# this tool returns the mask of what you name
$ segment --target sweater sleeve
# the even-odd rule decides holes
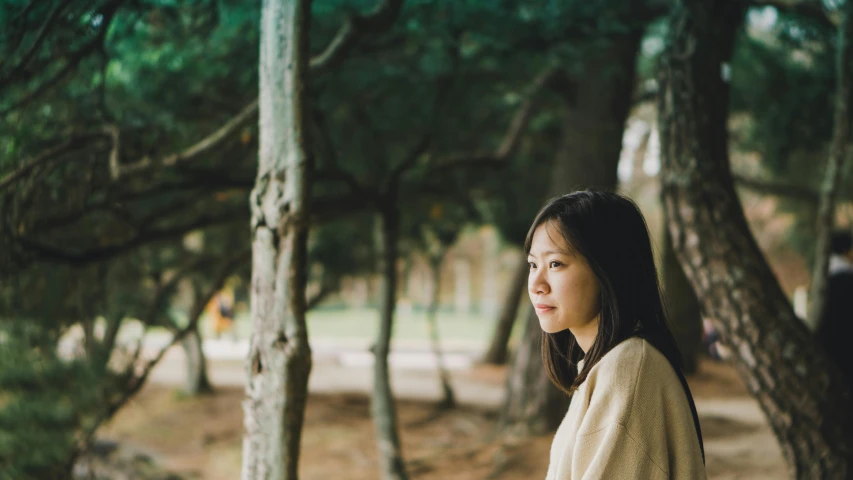
[[[632,436],[625,426],[617,421],[599,430],[578,437],[573,455],[574,461],[572,465],[572,479],[594,480],[601,479],[632,479],[667,480],[668,474],[664,468],[656,464],[640,442]]]

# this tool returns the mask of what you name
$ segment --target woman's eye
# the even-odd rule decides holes
[[[560,262],[556,261],[551,261],[549,265],[550,265],[551,268],[556,268],[562,265]]]
[[[532,269],[536,268],[536,267],[535,263],[531,262],[528,262],[529,268]]]

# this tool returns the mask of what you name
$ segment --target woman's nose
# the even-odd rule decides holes
[[[544,275],[537,270],[534,270],[529,273],[528,285],[530,293],[535,294],[543,294],[548,293],[548,285],[545,280]]]

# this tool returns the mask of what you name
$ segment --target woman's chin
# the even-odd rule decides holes
[[[567,327],[560,324],[556,324],[546,319],[542,320],[540,317],[539,321],[540,327],[544,333],[553,334],[558,333],[562,331],[567,329]]]

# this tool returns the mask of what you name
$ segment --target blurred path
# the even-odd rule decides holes
[[[372,369],[373,355],[368,351],[367,341],[312,340],[313,366],[308,388],[313,393],[354,392],[369,394],[372,387]],[[397,398],[424,400],[438,400],[441,394],[435,358],[424,342],[409,342],[396,345],[389,356],[393,387]],[[500,406],[503,399],[504,382],[501,375],[484,376],[471,372],[477,369],[476,362],[481,352],[478,345],[457,344],[443,354],[460,403],[494,407]],[[204,340],[204,348],[209,364],[209,376],[214,385],[242,387],[245,383],[244,360],[248,351],[248,340]],[[749,396],[696,396],[697,408],[703,416],[726,417],[732,421],[749,424],[766,424],[758,404]],[[151,381],[162,384],[181,385],[185,377],[185,358],[182,348],[172,347],[152,374]],[[151,352],[165,344],[166,337],[146,342],[146,351]]]
[[[309,392],[314,393],[370,393],[372,386],[372,371],[373,355],[367,350],[368,344],[362,341],[334,341],[319,339],[312,341],[313,366],[309,382]],[[415,342],[397,343],[389,356],[392,377],[391,382],[397,398],[423,400],[438,400],[442,394],[437,374],[435,357],[424,343]],[[496,407],[503,401],[503,381],[485,380],[470,375],[480,352],[479,345],[456,344],[443,354],[445,363],[450,372],[457,400],[462,404]],[[228,339],[217,340],[209,339],[204,341],[203,347],[208,359],[208,374],[214,386],[243,386],[245,382],[244,360],[248,351],[248,340],[233,341]],[[186,366],[184,351],[179,347],[172,347],[151,374],[150,381],[161,384],[180,385],[184,382]],[[146,340],[145,353],[152,354],[166,343],[167,337]]]

